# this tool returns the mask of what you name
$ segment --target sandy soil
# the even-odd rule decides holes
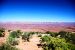
[[[30,42],[25,42],[21,39],[23,38],[19,38],[20,43],[18,43],[20,44],[15,46],[21,50],[42,50],[42,48],[38,48],[37,43],[38,45],[40,38],[36,36],[38,35],[33,35],[31,39],[30,38]],[[6,31],[5,33],[5,37],[0,37],[0,45],[6,42],[7,39],[9,35],[10,34]]]
[[[22,50],[42,50],[42,48],[38,48],[37,44],[39,43],[40,38],[35,35],[30,39],[30,42],[23,42],[21,38],[20,40],[20,44],[16,46],[18,48]]]
[[[6,29],[5,33],[5,37],[0,37],[0,45],[6,42],[7,39],[9,35],[8,31]]]

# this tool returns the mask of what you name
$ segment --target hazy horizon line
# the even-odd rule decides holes
[[[18,21],[12,22],[13,21],[8,22],[4,22],[0,21],[0,23],[75,23],[75,22],[40,22],[42,21],[38,22],[26,22],[28,21],[24,22],[26,21],[22,22]]]

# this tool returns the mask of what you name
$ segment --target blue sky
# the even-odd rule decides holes
[[[75,1],[73,0],[2,0],[1,2],[0,0],[1,5],[0,3],[0,21],[3,22],[75,22]]]

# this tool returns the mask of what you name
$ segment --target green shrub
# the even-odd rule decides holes
[[[73,44],[68,43],[69,48],[71,48],[71,50],[75,50],[75,45]]]
[[[29,40],[31,34],[27,32],[26,32],[22,35],[22,39],[26,41],[30,41]]]
[[[41,42],[45,43],[43,42],[49,42],[50,40],[48,36],[46,35],[40,38],[43,40]]]
[[[75,43],[75,33],[71,33],[70,36],[69,41],[71,41],[74,45]]]
[[[19,50],[19,49],[8,44],[3,44],[0,46],[0,50]]]
[[[30,35],[34,35],[36,33],[34,32],[29,32]]]
[[[12,43],[12,45],[18,45],[19,44],[19,40],[13,40]]]
[[[8,37],[7,42],[9,44],[15,46],[13,45],[18,45],[19,44],[19,40],[15,39],[17,38]]]
[[[11,30],[8,30],[8,32],[11,32]]]
[[[21,36],[21,32],[17,31],[12,31],[14,32],[11,32],[9,36],[13,38],[19,38]]]
[[[21,30],[17,30],[16,32],[20,35],[22,35],[22,34]]]
[[[39,33],[38,37],[42,37],[41,33],[40,35]]]
[[[65,38],[67,42],[71,42],[71,43],[75,44],[75,33],[68,32],[64,31],[61,31],[57,34],[59,34],[61,38]]]
[[[71,44],[69,42],[68,44],[64,38],[58,38],[50,36],[44,36],[40,39],[42,39],[42,43],[46,44],[44,46],[43,44],[43,49],[46,50],[71,50],[75,49],[74,47],[69,47],[73,45],[69,45]]]
[[[2,32],[4,33],[0,32],[0,37],[4,37],[5,36],[4,32]]]
[[[53,32],[47,31],[46,34],[49,34],[53,37],[55,37],[59,34],[57,32]]]
[[[4,28],[0,28],[0,32],[5,32],[5,29]]]
[[[16,31],[12,31],[14,32],[11,32],[9,36],[13,38],[17,37],[18,35]]]
[[[65,38],[68,32],[65,31],[61,31],[57,34],[61,35],[62,38]]]
[[[0,28],[0,37],[4,37],[5,36],[4,31],[5,33],[5,29],[4,28]]]

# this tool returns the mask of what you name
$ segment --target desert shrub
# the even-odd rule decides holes
[[[14,45],[12,46],[17,45],[19,44],[19,40],[13,40],[11,45]]]
[[[69,33],[65,31],[61,31],[57,34],[61,35],[62,38],[65,38],[68,34]]]
[[[0,32],[0,37],[4,37],[5,35],[4,31],[3,33],[1,32]]]
[[[9,33],[11,30],[8,30]]]
[[[46,34],[49,34],[53,37],[55,37],[59,34],[57,32],[53,32],[47,31]]]
[[[42,37],[41,33],[40,35],[39,33],[38,37]]]
[[[34,35],[36,33],[34,32],[30,32],[29,31],[30,35]]]
[[[29,40],[31,34],[27,32],[26,32],[22,35],[22,39],[26,41],[30,41]]]
[[[4,28],[0,28],[0,32],[5,32],[5,29]]]
[[[50,41],[49,37],[48,36],[45,36],[41,37],[42,41],[40,42],[44,42],[42,43]]]
[[[13,38],[19,38],[21,36],[22,32],[19,31],[21,30],[17,30],[17,31],[10,32],[10,35],[9,36]]]
[[[19,50],[19,49],[8,44],[3,44],[0,46],[0,50]]]
[[[17,32],[19,37],[23,35],[21,34],[24,33],[20,30],[15,31]]]
[[[21,30],[17,30],[16,32],[20,35],[22,34]]]
[[[75,43],[75,34],[73,33],[70,34],[70,39],[69,39],[74,45]]]
[[[5,29],[4,28],[0,28],[0,37],[4,37],[5,36],[4,31],[5,33]]]
[[[67,42],[71,42],[71,43],[75,44],[75,34],[70,32],[62,31],[61,31],[57,34],[59,34],[61,38],[65,38]]]
[[[38,33],[40,32],[35,32],[36,35],[40,34]]]
[[[9,36],[13,38],[18,37],[19,36],[17,32],[16,31],[12,31],[14,32],[11,32]]]
[[[19,40],[17,39],[21,36],[21,32],[18,30],[16,31],[10,32],[9,37],[7,39],[7,43],[14,46],[14,45],[18,45],[19,44]]]
[[[9,44],[15,46],[13,45],[18,45],[19,44],[19,40],[15,39],[17,38],[8,37],[7,42]]]
[[[69,48],[71,48],[71,50],[75,50],[75,45],[73,44],[68,43]]]
[[[43,44],[43,49],[46,50],[71,50],[75,49],[74,46],[73,48],[69,46],[72,46],[72,45],[69,44],[71,43],[67,43],[65,39],[63,38],[58,38],[50,36],[44,36],[40,39],[42,39],[42,43],[46,44],[44,46]]]

